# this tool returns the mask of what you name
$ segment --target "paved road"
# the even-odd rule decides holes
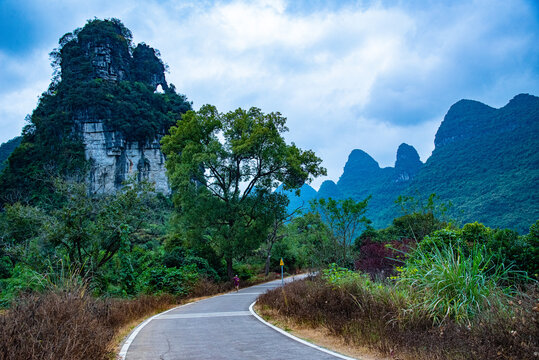
[[[210,359],[214,360],[227,359],[239,360],[244,359],[304,359],[308,360],[329,359],[336,359],[336,357],[300,343],[278,332],[259,321],[249,311],[249,307],[259,295],[272,288],[280,286],[281,280],[241,289],[240,291],[210,298],[183,306],[155,317],[142,328],[129,346],[126,356],[126,360],[143,360]]]

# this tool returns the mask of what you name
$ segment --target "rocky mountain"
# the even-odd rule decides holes
[[[414,147],[404,143],[399,146],[397,151],[397,155],[395,164],[394,175],[392,180],[397,183],[401,182],[405,183],[413,179],[422,167],[423,165],[417,152]]]
[[[448,215],[462,222],[480,221],[491,227],[509,228],[524,232],[539,218],[539,129],[539,97],[521,93],[515,97],[504,107],[496,109],[476,101],[462,100],[452,106],[444,118],[435,136],[435,149],[425,164],[421,163],[416,150],[407,144],[401,144],[398,149],[394,167],[380,168],[377,162],[365,152],[357,149],[352,151],[338,182],[324,181],[316,197],[351,198],[362,200],[371,194],[367,215],[376,227],[386,227],[398,213],[394,202],[399,195],[409,195],[421,198],[436,193],[444,203],[451,202],[453,206]]]
[[[160,150],[160,139],[167,131],[191,106],[184,96],[176,93],[173,85],[168,85],[164,76],[165,68],[158,51],[143,43],[134,46],[131,33],[118,19],[102,20],[95,19],[90,21],[83,27],[65,35],[59,41],[59,47],[51,53],[55,74],[48,89],[41,97],[38,105],[31,117],[31,123],[23,131],[23,141],[10,158],[6,169],[0,178],[0,194],[13,200],[24,196],[29,202],[44,196],[48,192],[45,179],[55,176],[86,178],[91,193],[110,192],[119,188],[123,182],[130,178],[143,179],[155,184],[156,192],[170,193],[164,166],[164,157]]]
[[[322,183],[317,193],[308,192],[309,196],[304,196],[303,191],[299,198],[292,193],[288,193],[291,202],[289,208],[294,204],[302,202],[306,203],[313,198],[332,198],[339,199],[351,197],[360,201],[371,195],[367,216],[373,221],[376,226],[382,226],[393,218],[393,202],[410,183],[423,165],[415,148],[407,144],[401,144],[397,151],[395,167],[380,168],[379,164],[367,153],[358,149],[353,150],[349,156],[342,175],[337,183],[327,180]]]
[[[505,107],[495,109],[475,101],[462,100],[453,105],[449,110],[440,126],[435,138],[435,149],[423,168],[410,185],[410,191],[421,193],[436,193],[443,199],[450,200],[454,206],[451,215],[464,222],[479,221],[489,226],[515,229],[524,233],[539,217],[539,97],[526,94],[516,95]]]

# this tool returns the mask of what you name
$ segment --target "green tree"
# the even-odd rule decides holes
[[[267,233],[267,221],[259,221],[268,217],[266,206],[280,196],[272,191],[282,182],[286,189],[297,189],[312,177],[327,173],[320,165],[321,161],[311,150],[304,151],[293,145],[286,144],[283,133],[287,131],[286,120],[280,113],[263,114],[259,108],[239,109],[223,114],[218,112],[214,106],[205,105],[198,112],[188,111],[162,140],[162,148],[167,158],[166,164],[171,186],[175,190],[174,201],[187,232],[198,241],[207,241],[219,256],[226,260],[228,277],[233,277],[233,261],[243,257],[258,247]]]
[[[52,211],[52,222],[46,225],[46,240],[60,252],[66,254],[72,265],[83,273],[87,272],[91,275],[108,262],[123,248],[129,248],[132,236],[142,225],[150,209],[151,202],[155,201],[155,197],[151,195],[147,184],[143,183],[129,184],[120,192],[113,194],[96,197],[88,197],[85,183],[76,183],[58,182],[58,189],[65,197],[65,204],[60,208]]]
[[[349,264],[349,248],[360,233],[370,222],[364,215],[367,209],[367,205],[370,197],[362,201],[356,201],[350,198],[337,200],[331,198],[323,199],[316,199],[311,202],[313,211],[318,212],[322,220],[326,223],[330,230],[334,244],[335,259],[336,257],[343,266]]]
[[[322,221],[319,213],[313,213],[309,212],[302,216],[296,217],[284,227],[285,237],[286,243],[294,243],[298,251],[298,260],[301,265],[313,268],[322,268],[329,264],[337,261],[334,244],[329,240],[332,238],[330,230],[326,224]]]
[[[267,208],[269,216],[266,217],[269,221],[268,227],[269,231],[266,237],[264,248],[266,261],[265,266],[265,276],[269,274],[273,249],[276,243],[282,240],[285,236],[282,230],[285,224],[291,220],[298,212],[300,208],[290,211],[287,210],[288,199],[285,195],[277,197]]]
[[[430,234],[434,231],[442,229],[449,224],[445,221],[439,219],[445,219],[445,214],[452,205],[441,202],[438,196],[434,193],[429,195],[427,201],[422,201],[420,197],[404,196],[399,196],[395,202],[401,212],[402,216],[395,218],[392,224],[395,231],[400,237],[414,239],[420,242],[426,235]]]

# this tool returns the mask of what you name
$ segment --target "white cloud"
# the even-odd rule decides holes
[[[12,59],[4,54],[0,53],[0,66],[3,72],[9,75],[2,79],[5,83],[0,91],[0,132],[1,142],[4,142],[16,136],[20,135],[22,127],[26,124],[25,119],[26,115],[31,113],[36,106],[38,101],[38,97],[47,89],[52,70],[48,64],[48,52],[36,51],[23,58]]]
[[[73,13],[66,32],[84,24],[84,19],[118,17],[132,30],[136,42],[143,41],[161,51],[163,59],[171,67],[167,78],[198,107],[206,103],[214,104],[223,112],[239,107],[257,106],[268,112],[277,110],[287,117],[290,132],[286,137],[303,148],[310,148],[323,158],[331,179],[338,180],[350,150],[362,148],[383,166],[393,166],[397,146],[402,142],[415,146],[424,162],[432,150],[435,131],[448,108],[461,98],[471,98],[501,107],[513,96],[520,92],[538,93],[537,19],[530,15],[526,2],[482,1],[441,3],[429,2],[416,9],[377,2],[367,6],[345,5],[330,11],[287,12],[288,1],[235,1],[225,2],[175,1],[165,2],[115,2],[114,9],[103,5],[103,1],[87,2],[85,9],[72,5],[62,7],[62,16]],[[39,81],[28,86],[28,90],[40,86],[38,94],[46,88],[50,73],[46,77],[36,76]],[[14,92],[3,103],[24,97],[20,90],[18,95]],[[59,12],[53,7],[42,16]]]

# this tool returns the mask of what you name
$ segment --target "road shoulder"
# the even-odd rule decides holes
[[[316,328],[312,328],[308,326],[300,324],[290,319],[279,314],[274,310],[263,307],[261,305],[255,304],[252,308],[255,313],[266,322],[280,329],[284,332],[316,346],[329,350],[338,354],[342,354],[346,357],[364,360],[391,360],[391,358],[378,354],[367,348],[347,343],[341,338],[330,333],[328,329],[322,327]]]

